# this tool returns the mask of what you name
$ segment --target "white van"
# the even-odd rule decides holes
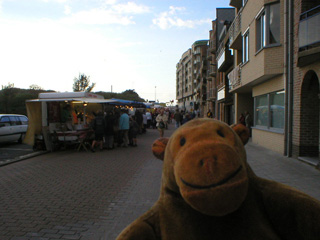
[[[7,142],[17,141],[21,143],[27,131],[28,125],[28,119],[27,117],[23,115],[11,114],[0,114],[0,143]]]

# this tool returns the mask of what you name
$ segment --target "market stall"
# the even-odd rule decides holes
[[[71,143],[81,144],[81,138],[87,138],[85,133],[89,134],[91,130],[90,128],[90,124],[95,115],[99,111],[104,111],[104,104],[109,104],[115,102],[115,100],[108,99],[104,99],[103,96],[86,92],[67,92],[61,93],[54,92],[50,93],[40,93],[38,99],[26,100],[27,113],[29,118],[29,124],[24,143],[34,146],[38,136],[39,137],[43,138],[47,150],[54,150],[54,145],[55,141],[62,141],[64,144]]]

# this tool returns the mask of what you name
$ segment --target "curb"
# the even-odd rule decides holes
[[[11,159],[8,159],[2,162],[0,162],[0,167],[13,163],[24,160],[37,156],[42,155],[46,153],[48,153],[51,151],[37,151],[39,152],[35,152],[21,156]]]

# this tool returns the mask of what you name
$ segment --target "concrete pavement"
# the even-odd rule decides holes
[[[0,240],[52,240],[57,239],[110,240],[115,239],[122,229],[152,206],[159,196],[162,162],[154,157],[151,152],[151,144],[158,136],[157,130],[149,130],[146,134],[138,136],[138,148],[120,148],[110,151],[94,152],[78,152],[74,150],[55,152],[38,156],[22,161],[0,167],[0,204]],[[246,147],[249,163],[258,176],[278,181],[295,187],[307,193],[320,200],[320,171],[311,166],[294,159],[284,157],[249,142]],[[169,136],[173,131],[174,126],[170,125],[164,136]]]

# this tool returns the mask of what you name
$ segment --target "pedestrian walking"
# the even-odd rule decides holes
[[[157,125],[156,123],[156,125],[158,130],[160,134],[160,137],[163,137],[164,135],[164,131],[166,127],[166,122],[167,124],[168,119],[166,114],[164,114],[164,109],[160,109],[160,112],[156,118]]]

